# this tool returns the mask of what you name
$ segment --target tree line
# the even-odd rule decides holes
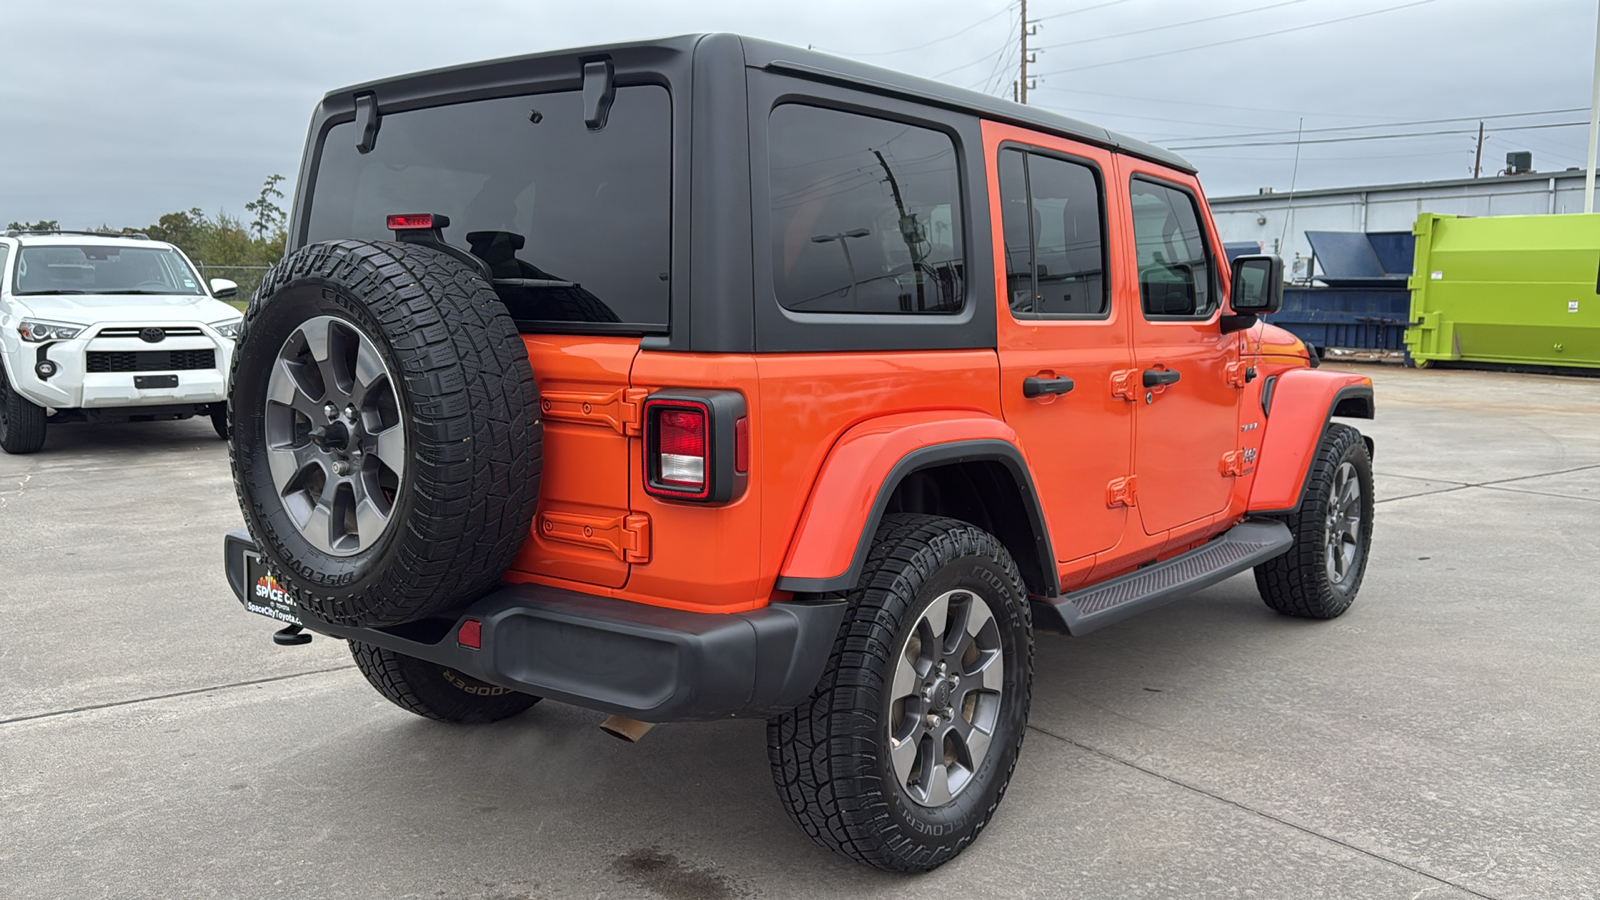
[[[86,230],[107,234],[141,233],[178,246],[194,263],[203,266],[203,276],[228,278],[239,283],[239,297],[242,301],[252,295],[264,272],[262,268],[276,263],[283,255],[287,234],[287,213],[277,202],[285,198],[277,186],[285,177],[275,174],[266,178],[257,198],[244,204],[245,217],[238,217],[221,210],[210,216],[197,207],[161,215],[156,223],[147,226],[115,228],[104,224]],[[58,220],[41,220],[33,223],[10,222],[6,228],[22,231],[59,229]]]

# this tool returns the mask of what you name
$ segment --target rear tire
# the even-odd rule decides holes
[[[885,515],[826,668],[810,700],[768,722],[769,759],[779,795],[792,819],[818,844],[879,869],[906,872],[928,871],[950,860],[976,839],[997,808],[1014,768],[1025,730],[1031,687],[1032,621],[1023,581],[1011,556],[995,537],[965,522],[923,515]]]
[[[1288,551],[1255,567],[1255,579],[1264,603],[1279,613],[1303,618],[1332,619],[1344,613],[1355,600],[1362,582],[1371,544],[1374,503],[1370,456],[1359,430],[1337,423],[1328,427],[1312,466],[1300,509],[1284,519],[1295,540]]]
[[[9,454],[17,455],[35,453],[44,446],[46,433],[46,410],[34,404],[11,388],[2,368],[0,368],[0,448]]]
[[[440,721],[465,724],[482,724],[501,720],[520,714],[538,702],[541,698],[488,684],[444,666],[400,654],[390,650],[351,640],[350,648],[357,667],[378,692],[401,708],[420,716]]]

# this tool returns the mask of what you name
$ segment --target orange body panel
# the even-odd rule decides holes
[[[908,454],[924,447],[970,440],[999,440],[1016,446],[1016,433],[1004,422],[988,416],[942,410],[901,413],[868,420],[845,433],[826,460],[801,519],[798,535],[781,570],[786,577],[825,578],[841,575],[848,569],[872,506],[893,467]]]
[[[1256,470],[1249,501],[1249,510],[1267,511],[1288,509],[1298,503],[1302,487],[1338,391],[1349,386],[1371,386],[1371,379],[1363,375],[1306,368],[1286,370],[1279,375],[1272,394],[1271,413],[1267,420],[1259,464]]]
[[[763,529],[782,544],[776,551],[763,546],[763,583],[770,586],[780,574],[801,577],[827,577],[845,571],[861,532],[862,519],[830,522],[807,506],[847,510],[858,504],[870,505],[878,487],[864,472],[860,479],[840,468],[856,496],[821,496],[821,490],[845,483],[821,477],[825,463],[845,433],[860,423],[892,415],[910,424],[920,420],[902,414],[926,413],[925,420],[948,419],[970,424],[986,421],[1009,432],[999,420],[997,370],[992,350],[899,352],[890,354],[766,355],[757,358],[764,415],[762,445],[751,449],[762,461],[773,487],[763,511]],[[948,440],[968,439],[952,428],[940,432]],[[886,473],[897,459],[889,461],[878,475]],[[800,528],[804,512],[806,528]]]

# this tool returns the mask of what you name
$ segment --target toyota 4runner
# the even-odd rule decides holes
[[[216,278],[206,287],[192,265],[177,247],[139,235],[7,231],[0,235],[0,450],[17,455],[42,449],[48,424],[72,422],[117,422],[209,416],[219,436],[226,438],[226,380],[241,314],[221,300],[237,292],[234,282]]]
[[[741,716],[767,718],[773,780],[791,816],[816,842],[879,868],[926,871],[959,854],[991,819],[1017,760],[1029,707],[1035,627],[1083,634],[1251,568],[1265,604],[1286,615],[1325,619],[1343,614],[1361,586],[1372,530],[1371,442],[1331,417],[1372,417],[1370,380],[1322,369],[1297,339],[1255,318],[1281,304],[1282,262],[1262,255],[1227,263],[1193,168],[1173,153],[1060,116],[794,48],[722,34],[533,55],[389,79],[329,93],[314,115],[292,217],[289,252],[251,301],[233,368],[231,465],[247,526],[225,540],[227,577],[246,608],[281,622],[280,644],[310,640],[307,630],[348,640],[359,668],[380,693],[411,713],[456,723],[506,719],[545,697],[613,714],[623,726]]]

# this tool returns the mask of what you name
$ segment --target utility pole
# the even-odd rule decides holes
[[[1592,102],[1584,197],[1584,213],[1593,213],[1597,141],[1600,141],[1600,14],[1597,14],[1596,56],[1593,74]]]
[[[1030,54],[1027,40],[1030,35],[1027,11],[1027,0],[1020,0],[1020,13],[1021,17],[1020,28],[1021,49],[1020,74],[1018,85],[1019,102],[1026,105],[1029,86],[1028,65],[1036,60]]]
[[[1479,179],[1481,168],[1481,159],[1484,137],[1484,122],[1480,120],[1476,149],[1475,160],[1473,170],[1473,179]]]

